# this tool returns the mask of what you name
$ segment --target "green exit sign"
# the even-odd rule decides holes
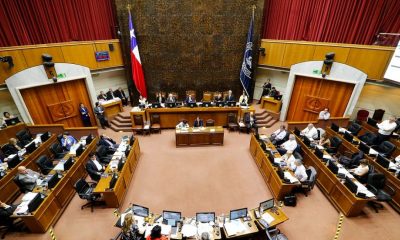
[[[57,78],[60,79],[61,78],[65,78],[66,76],[66,74],[64,73],[59,73],[61,74],[57,74]]]
[[[312,73],[313,71],[313,74],[321,74],[321,70],[317,69],[313,69]]]

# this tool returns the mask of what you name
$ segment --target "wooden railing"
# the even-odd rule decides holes
[[[327,127],[331,126],[332,123],[334,123],[339,126],[344,127],[345,127],[348,125],[349,121],[349,117],[333,117],[327,120],[321,120],[319,119],[315,121],[300,122],[300,121],[287,122],[288,128],[288,130],[294,130],[295,126],[296,127],[300,130],[306,128],[309,123],[313,123],[316,128],[320,128],[324,129]]]

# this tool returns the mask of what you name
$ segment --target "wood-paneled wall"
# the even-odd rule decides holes
[[[324,60],[327,52],[335,52],[335,56],[334,60],[354,67],[364,72],[368,75],[368,79],[377,80],[383,80],[383,76],[393,54],[395,47],[389,47],[366,45],[344,44],[332,43],[310,42],[297,41],[275,40],[263,39],[261,43],[261,48],[265,48],[266,56],[259,55],[259,64],[261,65],[285,68],[289,68],[294,64],[307,61],[320,60]]]
[[[291,98],[287,117],[287,121],[315,121],[318,117],[320,111],[326,107],[328,107],[332,117],[341,117],[343,116],[352,93],[354,86],[353,84],[308,77],[300,76],[296,76],[296,79]]]
[[[42,64],[43,63],[41,55],[45,53],[50,54],[53,58],[53,62],[60,63],[71,63],[81,65],[88,67],[92,70],[115,67],[119,67],[124,65],[120,43],[118,39],[111,40],[94,41],[84,42],[73,42],[25,46],[21,46],[5,48],[0,48],[0,56],[12,56],[15,67],[9,68],[7,63],[0,62],[0,84],[4,83],[7,78],[18,72],[28,68]],[[95,58],[95,51],[108,51],[110,56],[110,60],[106,61],[97,62]],[[113,46],[114,50],[110,52],[110,48],[109,44]]]
[[[21,94],[34,123],[35,124],[65,124],[65,127],[79,127],[83,125],[78,107],[81,101],[89,110],[91,118],[92,126],[96,126],[96,120],[89,98],[84,79],[79,79],[70,81],[62,82],[46,85],[24,89],[21,90]],[[68,110],[61,108],[59,104],[63,104],[67,103]],[[63,118],[63,113],[65,114],[65,118]]]

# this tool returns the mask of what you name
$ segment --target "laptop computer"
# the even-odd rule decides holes
[[[15,118],[6,119],[5,122],[8,126],[13,125],[14,125],[20,122],[19,118],[17,117],[13,117]]]

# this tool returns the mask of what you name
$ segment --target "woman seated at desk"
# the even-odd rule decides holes
[[[167,240],[168,238],[162,235],[161,232],[161,226],[157,225],[156,226],[155,225],[151,231],[151,234],[145,239],[147,240]]]
[[[369,169],[369,168],[367,160],[363,159],[360,161],[360,165],[356,168],[348,170],[358,179],[360,179],[368,173]]]
[[[325,135],[327,134],[323,134],[320,139],[318,143],[318,145],[323,147],[326,148],[330,148],[331,144],[330,139]]]
[[[124,218],[124,222],[122,228],[122,240],[137,240],[142,239],[140,235],[139,236],[139,231],[138,227],[135,223],[135,221],[132,214],[131,213],[127,213]]]

